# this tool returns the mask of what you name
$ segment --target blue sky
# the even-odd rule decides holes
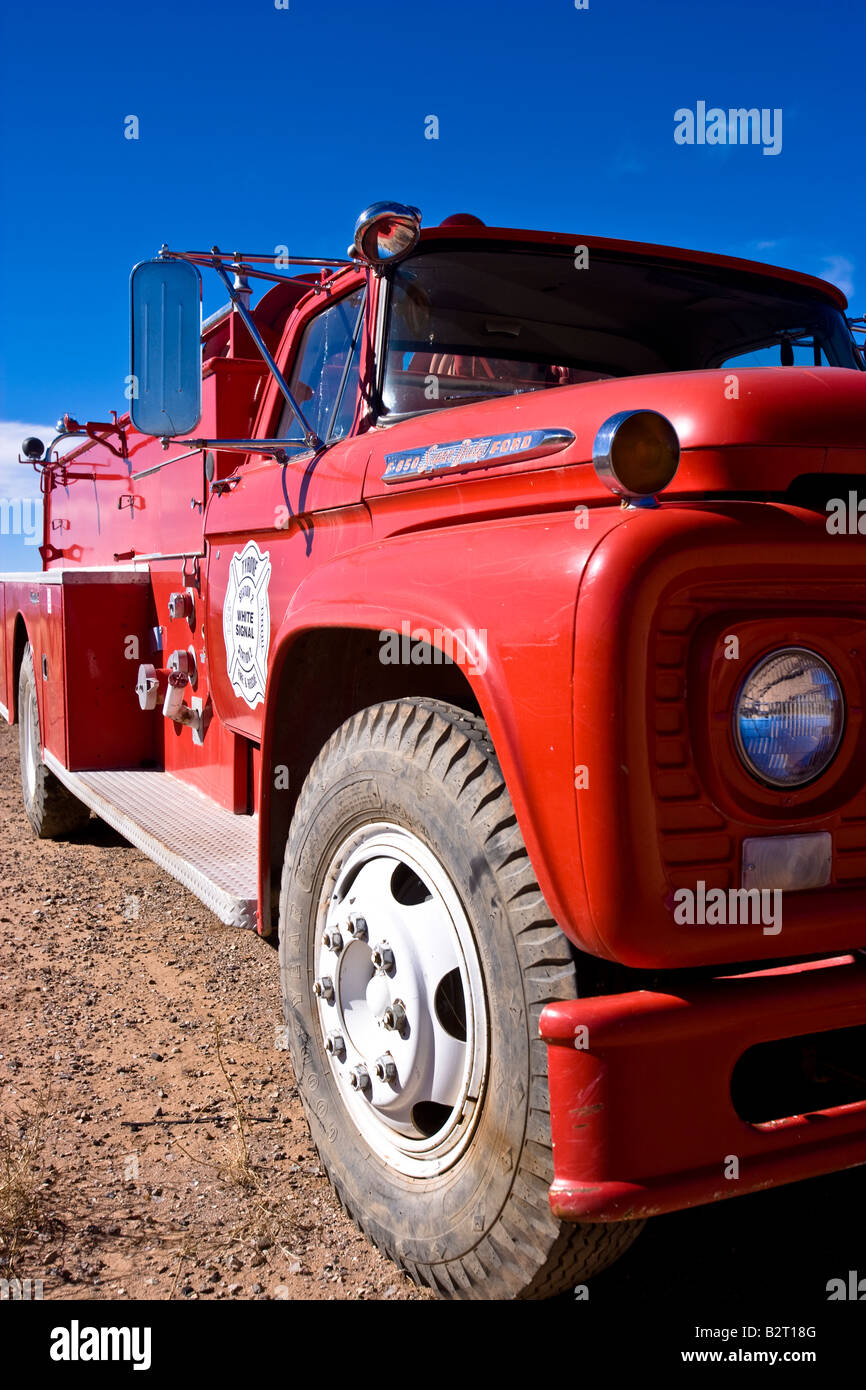
[[[128,271],[135,261],[155,254],[160,245],[270,250],[283,243],[295,254],[344,254],[359,210],[388,197],[417,204],[430,224],[455,211],[473,211],[487,222],[686,245],[786,264],[832,279],[850,295],[855,312],[866,310],[863,56],[866,16],[856,4],[734,0],[710,7],[687,0],[591,0],[583,11],[571,0],[450,0],[368,8],[348,0],[264,0],[121,4],[43,2],[7,8],[0,23],[0,240],[4,288],[0,302],[0,504],[31,496],[35,475],[13,463],[21,429],[45,429],[64,411],[95,420],[122,406],[128,351]],[[742,106],[782,110],[782,150],[767,157],[759,146],[677,145],[673,113],[700,101],[725,109]],[[25,537],[1,534],[0,568],[39,568],[39,555]],[[214,276],[205,276],[205,313],[225,298]],[[439,140],[425,140],[425,117],[438,116]],[[139,139],[125,139],[125,117],[138,116]]]

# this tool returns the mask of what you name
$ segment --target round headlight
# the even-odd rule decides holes
[[[747,769],[762,782],[777,787],[797,787],[813,781],[829,766],[838,748],[844,728],[844,701],[837,675],[821,657],[805,648],[781,649],[761,659],[746,676],[735,704],[733,726],[738,749]]]
[[[671,422],[660,413],[650,410],[635,410],[617,413],[606,420],[597,433],[593,447],[593,463],[598,476],[613,493],[626,498],[651,498],[668,486],[675,475],[679,464],[680,450],[679,438]]]

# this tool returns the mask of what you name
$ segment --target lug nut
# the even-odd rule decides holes
[[[330,1001],[333,999],[334,995],[333,983],[330,977],[325,976],[320,979],[316,980],[313,987],[315,996]]]
[[[387,1053],[377,1059],[375,1066],[375,1071],[376,1077],[380,1080],[390,1082],[394,1082],[397,1077],[397,1070],[396,1065],[391,1054]]]
[[[407,1017],[405,1007],[399,999],[394,1001],[385,1011],[382,1017],[383,1024],[386,1029],[401,1032],[405,1026],[407,1021]]]
[[[323,936],[323,942],[326,947],[337,953],[341,952],[343,945],[343,939],[340,931],[336,928],[329,928],[324,931]]]
[[[386,943],[380,943],[372,950],[372,963],[377,970],[386,971],[392,968],[394,963],[394,957],[391,949]]]
[[[348,935],[352,936],[355,940],[366,940],[368,932],[366,920],[363,916],[353,913],[349,918],[346,929]]]
[[[370,1085],[370,1079],[367,1067],[362,1064],[352,1068],[349,1075],[349,1082],[351,1087],[356,1090],[363,1091],[367,1089]]]
[[[328,1035],[325,1044],[325,1050],[331,1055],[339,1058],[345,1055],[345,1042],[343,1037],[339,1032],[334,1032]]]

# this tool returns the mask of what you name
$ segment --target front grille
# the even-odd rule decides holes
[[[735,886],[737,844],[733,831],[702,788],[692,755],[686,698],[688,655],[693,634],[713,608],[694,605],[669,605],[660,616],[657,626],[655,653],[654,739],[658,817],[663,859],[672,888],[691,887],[701,878],[709,887],[726,889]]]
[[[790,588],[773,585],[756,593],[755,586],[725,585],[709,590],[707,585],[679,596],[658,615],[652,644],[653,668],[650,720],[657,800],[657,821],[662,859],[671,888],[692,887],[702,878],[710,889],[739,887],[742,838],[753,834],[792,833],[791,822],[781,815],[770,824],[761,819],[733,819],[717,807],[702,781],[695,760],[689,718],[688,667],[693,644],[701,626],[723,611],[742,611],[743,621],[761,617],[760,608],[778,605],[783,594],[788,607],[791,603]],[[851,887],[866,883],[866,781],[857,794],[828,818],[821,816],[821,829],[829,829],[834,840],[832,883]],[[866,610],[866,585],[846,585],[844,605],[837,589],[824,584],[809,590],[808,602],[799,602],[794,616],[798,623],[807,623],[809,611],[819,618],[848,609],[857,621]],[[708,719],[709,711],[695,709],[690,712],[696,720]],[[863,644],[866,651],[866,627],[863,623]],[[784,645],[787,637],[780,635],[779,645]]]

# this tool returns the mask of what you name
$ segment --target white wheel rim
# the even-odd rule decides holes
[[[38,720],[35,691],[31,689],[23,703],[22,711],[23,771],[26,791],[31,801],[35,798],[37,778]]]
[[[353,833],[337,850],[325,878],[314,940],[318,1015],[331,1069],[350,1117],[380,1159],[391,1167],[413,1177],[433,1177],[455,1163],[468,1144],[480,1112],[486,1071],[488,1030],[482,972],[469,921],[453,883],[435,854],[414,834],[391,823],[375,823]],[[359,1068],[366,1070],[367,1083],[353,1086]],[[377,958],[378,946],[385,946],[394,959]],[[400,1006],[406,1011],[401,1027]]]

